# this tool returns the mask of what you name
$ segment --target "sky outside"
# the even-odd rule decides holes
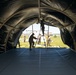
[[[49,26],[49,32],[51,32],[53,34],[60,34],[60,31],[58,27]],[[38,31],[40,31],[40,24],[33,24],[33,30]],[[24,30],[23,32],[24,34],[28,32],[26,31],[31,31],[32,29],[32,24],[31,26]],[[47,33],[48,29],[48,26],[46,24],[45,26],[45,30]]]

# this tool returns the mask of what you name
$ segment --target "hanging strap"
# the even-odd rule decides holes
[[[41,26],[40,30],[41,29],[44,37],[44,28],[45,30],[44,23],[44,19],[41,19],[41,4],[40,6],[41,2],[42,1],[38,0],[38,4],[39,12],[39,21]]]
[[[41,29],[44,37],[44,29],[45,31],[44,23],[44,19],[42,19],[40,23],[41,25]]]

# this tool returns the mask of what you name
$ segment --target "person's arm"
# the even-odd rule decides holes
[[[34,37],[32,38],[36,39],[38,38]]]

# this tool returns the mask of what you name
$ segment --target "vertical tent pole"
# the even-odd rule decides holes
[[[33,32],[33,24],[32,26],[32,34]]]
[[[38,0],[38,4],[39,14],[39,20],[40,22],[41,15],[40,4],[40,0]]]
[[[40,23],[41,14],[40,5],[40,0],[38,0],[38,4],[39,16],[38,15],[39,19],[38,19]],[[41,31],[41,27],[40,25],[40,29]]]
[[[47,46],[48,48],[48,44],[49,34],[49,24],[48,26],[48,32],[47,36],[48,34],[47,41]]]
[[[49,35],[49,24],[48,26],[48,37]]]

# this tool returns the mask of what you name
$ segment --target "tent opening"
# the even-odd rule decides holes
[[[60,34],[60,31],[58,27],[56,27],[45,25],[45,27],[44,36],[43,36],[40,26],[40,24],[34,24],[30,26],[23,31],[19,39],[19,41],[16,48],[29,48],[29,38],[32,33],[36,34],[34,36],[38,39],[34,39],[34,44],[35,48],[56,48],[54,47],[59,48],[70,48],[62,42]]]

